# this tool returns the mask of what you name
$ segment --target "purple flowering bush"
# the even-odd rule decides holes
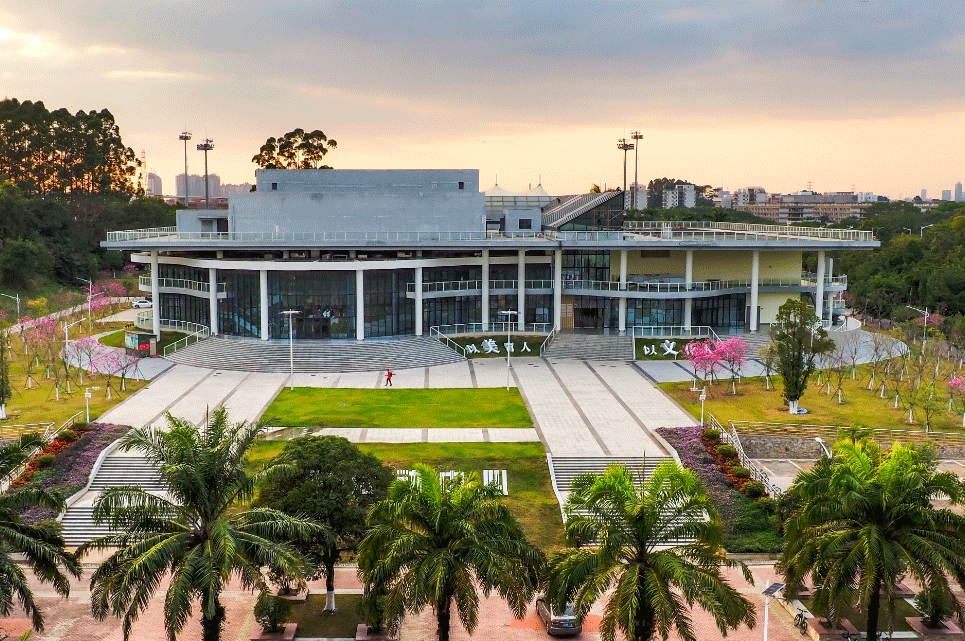
[[[102,450],[129,431],[131,426],[95,423],[91,423],[79,438],[58,454],[56,459],[50,467],[34,474],[30,481],[13,491],[20,491],[24,488],[39,487],[60,493],[65,500],[86,485],[94,463]],[[58,513],[48,508],[32,507],[21,512],[21,518],[28,523],[34,523],[55,518]]]
[[[776,553],[782,549],[783,541],[769,515],[763,507],[737,490],[706,449],[701,437],[705,426],[679,428],[658,428],[658,433],[677,450],[683,466],[691,470],[701,479],[712,502],[716,507],[721,520],[723,545],[728,552]]]

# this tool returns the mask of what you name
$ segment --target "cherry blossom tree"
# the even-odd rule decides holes
[[[720,359],[715,353],[714,342],[710,340],[699,340],[697,341],[692,341],[684,345],[683,352],[694,371],[695,384],[698,377],[702,380],[706,382],[708,376],[713,376],[714,372],[720,367]]]
[[[738,377],[742,375],[742,368],[746,360],[746,356],[748,349],[747,344],[741,336],[736,336],[713,344],[713,354],[717,358],[718,362],[723,364],[731,371],[732,392],[736,396],[736,381]]]
[[[963,427],[965,427],[965,375],[958,375],[947,383],[950,393],[955,396],[959,396],[963,405]]]

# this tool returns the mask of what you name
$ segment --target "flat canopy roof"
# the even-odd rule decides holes
[[[182,232],[172,227],[110,232],[101,246],[111,249],[138,250],[208,250],[351,249],[379,248],[390,249],[555,249],[562,248],[585,249],[669,249],[674,248],[737,249],[874,249],[881,245],[869,231],[697,221],[685,222],[639,221],[626,223],[619,231],[558,231],[506,232],[484,231],[446,232]]]

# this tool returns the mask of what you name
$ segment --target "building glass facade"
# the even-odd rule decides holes
[[[366,270],[363,274],[365,337],[381,337],[414,334],[415,329],[414,314],[414,300],[406,297],[407,285],[414,282],[414,270],[408,269],[398,270]]]
[[[248,270],[223,270],[218,270],[217,281],[225,283],[225,298],[218,298],[218,325],[219,333],[245,337],[261,337],[260,318],[260,279],[258,271]]]
[[[287,318],[281,313],[290,309],[301,312],[294,317],[293,334],[296,339],[336,339],[355,338],[356,321],[355,316],[355,271],[316,271],[310,272],[274,271],[268,273],[269,313],[269,338],[288,338]],[[256,272],[255,291],[259,286]]]
[[[455,296],[427,299],[423,301],[424,311],[423,322],[425,334],[428,334],[429,328],[433,326],[473,323],[481,322],[481,296]]]
[[[662,299],[658,300],[627,298],[627,317],[626,322],[628,328],[638,325],[642,326],[667,325],[683,326],[684,322],[684,301],[680,299]]]
[[[160,313],[163,320],[171,319],[184,321],[210,327],[210,316],[209,301],[207,297],[203,298],[191,295],[176,293],[162,293],[160,297]]]

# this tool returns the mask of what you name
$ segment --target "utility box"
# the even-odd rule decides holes
[[[135,331],[125,331],[125,347],[128,353],[134,355],[141,357],[152,357],[157,355],[157,340],[154,334]]]

